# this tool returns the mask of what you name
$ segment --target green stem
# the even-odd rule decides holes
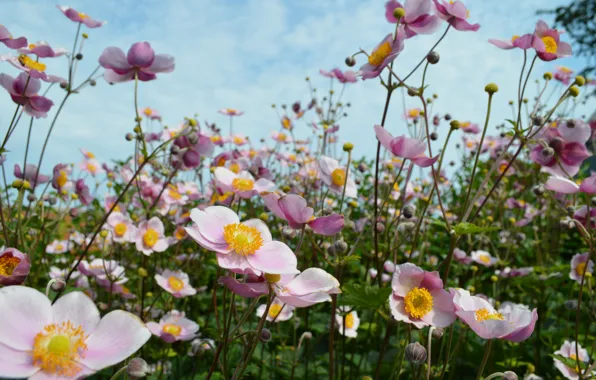
[[[485,350],[483,358],[477,375],[476,380],[480,380],[482,376],[482,374],[489,358],[492,344],[492,340],[488,340],[485,346]]]

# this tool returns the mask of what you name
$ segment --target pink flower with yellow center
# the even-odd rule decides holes
[[[452,324],[456,318],[453,305],[453,296],[443,289],[443,283],[439,276],[438,272],[427,272],[415,265],[410,263],[395,266],[392,282],[392,294],[389,298],[389,306],[393,316],[397,320],[412,324],[418,328],[422,328],[426,326],[446,327]]]
[[[498,258],[496,258],[490,255],[490,253],[482,250],[471,251],[471,257],[472,261],[477,263],[486,267],[488,267],[492,266],[498,262]]]
[[[286,321],[292,318],[293,314],[294,307],[289,305],[285,304],[277,298],[275,298],[272,303],[269,309],[266,317],[267,321],[275,321],[276,323]],[[266,304],[262,304],[257,307],[256,312],[257,317],[262,317],[266,309]]]
[[[185,272],[179,271],[164,270],[161,274],[156,274],[154,277],[158,285],[171,294],[175,297],[178,298],[195,295],[197,291],[189,284],[189,276]]]
[[[265,223],[259,219],[252,219],[240,222],[238,215],[229,208],[221,206],[211,206],[202,210],[194,208],[191,212],[191,218],[195,225],[186,228],[188,235],[204,248],[217,253],[217,257],[220,267],[239,273],[252,273],[256,274],[269,273],[289,274],[298,273],[296,256],[286,244],[277,241],[273,241],[271,233]]]
[[[509,50],[514,48],[518,48],[524,50],[531,48],[532,46],[533,34],[526,34],[522,36],[514,35],[508,40],[488,39],[489,42],[497,47],[505,50]]]
[[[363,79],[368,79],[377,77],[399,54],[403,50],[404,46],[405,33],[400,29],[394,39],[393,34],[388,34],[371,52],[368,56],[368,62],[360,67],[360,71]]]
[[[72,292],[59,298],[53,305],[47,297],[35,289],[19,286],[0,288],[0,304],[5,312],[0,313],[0,377],[39,379],[70,379],[87,377],[96,372],[119,363],[129,357],[148,341],[151,334],[140,319],[128,312],[117,310],[109,313],[101,318],[98,310],[92,300],[81,292]]]
[[[43,118],[47,117],[47,113],[53,105],[52,101],[44,96],[38,95],[41,89],[41,83],[39,79],[30,77],[25,73],[22,73],[16,78],[6,74],[0,74],[0,84],[9,94],[14,102],[19,105],[22,106],[25,113],[30,116],[38,118]]]
[[[472,296],[469,291],[461,289],[450,289],[457,316],[464,322],[479,336],[484,339],[503,339],[515,342],[520,342],[529,338],[533,331],[538,317],[536,309],[530,311],[526,306],[514,304],[510,304],[509,307],[497,311],[486,299],[476,296]]]
[[[99,64],[105,69],[104,74],[104,79],[109,83],[117,83],[135,80],[135,76],[140,81],[148,81],[156,79],[158,73],[168,73],[173,71],[175,67],[175,61],[173,57],[166,54],[156,54],[148,42],[137,42],[132,45],[126,55],[119,47],[108,47],[104,50],[99,58]]]
[[[543,20],[539,20],[536,25],[532,42],[532,46],[536,51],[539,58],[544,61],[551,61],[558,58],[567,57],[572,55],[572,47],[567,43],[560,40],[560,32],[556,29],[551,29]]]
[[[168,244],[164,234],[164,226],[160,219],[155,216],[148,221],[144,221],[139,224],[134,239],[136,242],[136,246],[137,250],[148,256],[155,252],[163,252],[168,248]]]
[[[46,246],[46,253],[51,254],[61,254],[67,252],[69,248],[69,241],[65,240],[54,240],[54,241]]]
[[[291,136],[283,132],[272,132],[271,137],[272,135],[273,140],[274,140],[279,143],[285,143],[283,144],[291,143],[293,140]]]
[[[40,58],[46,58],[57,57],[65,55],[68,51],[62,48],[53,49],[47,42],[43,41],[38,41],[38,42],[27,45],[22,48],[18,49],[18,53],[26,55],[33,54]]]
[[[360,324],[360,320],[358,316],[358,313],[347,306],[340,306],[337,310],[335,317],[336,323],[337,328],[340,334],[350,338],[356,338],[358,329]]]
[[[184,312],[180,312],[176,310],[172,310],[160,319],[159,323],[153,322],[148,322],[146,325],[153,335],[157,336],[167,343],[172,343],[176,341],[188,341],[194,339],[197,335],[199,328],[198,324],[186,318]]]
[[[66,17],[75,22],[81,23],[90,28],[96,28],[100,27],[106,23],[106,21],[99,21],[95,20],[83,12],[79,12],[67,6],[56,6]]]
[[[564,357],[569,358],[576,362],[579,358],[579,361],[584,364],[589,364],[590,358],[588,351],[579,344],[574,341],[570,342],[566,340],[560,349],[554,352],[555,355],[560,355]],[[572,368],[567,366],[561,361],[557,359],[554,359],[555,366],[565,378],[574,380],[579,379],[579,370],[576,366]],[[596,374],[596,371],[591,374],[586,374],[587,378]]]
[[[431,166],[438,160],[439,155],[431,158],[425,155],[427,144],[425,141],[407,137],[404,135],[394,138],[385,128],[379,125],[375,125],[374,128],[377,138],[383,147],[396,156],[411,160],[416,166],[425,167]]]
[[[224,108],[219,110],[218,109],[218,113],[232,117],[235,116],[240,116],[244,114],[245,113],[236,109],[230,108]]]
[[[14,38],[5,26],[0,25],[0,42],[5,44],[8,47],[12,49],[18,49],[27,46],[27,38],[23,37]]]
[[[576,254],[572,257],[571,264],[571,268],[569,274],[569,278],[581,284],[581,280],[584,275],[584,273],[588,274],[592,274],[594,270],[594,263],[592,260],[588,260],[590,256],[590,252],[586,252],[588,253]]]
[[[458,0],[455,1],[433,0],[436,10],[436,15],[440,18],[448,22],[455,29],[461,31],[475,31],[479,30],[480,26],[479,24],[471,24],[466,21],[469,18],[470,12],[462,2]]]
[[[107,225],[112,233],[112,239],[114,242],[123,243],[134,242],[136,234],[136,228],[131,220],[123,214],[119,212],[114,212],[107,218]]]
[[[225,167],[217,167],[214,172],[215,183],[224,193],[231,192],[236,194],[243,199],[248,199],[262,192],[269,191],[275,187],[274,183],[267,179],[261,178],[257,180],[247,171],[242,171],[237,174]]]
[[[30,271],[30,260],[28,255],[23,253],[16,249],[12,248],[6,248],[0,255],[0,285],[5,286],[14,285],[18,285],[24,282]]]
[[[90,174],[95,177],[97,175],[105,172],[100,163],[94,158],[86,158],[79,165],[82,170],[89,173]]]
[[[346,167],[340,167],[339,162],[331,157],[323,156],[318,159],[319,172],[321,180],[328,186],[331,192],[341,195],[344,189],[345,184],[345,196],[353,198],[357,197],[357,187],[352,175],[347,176]],[[346,181],[346,175],[347,177],[347,182]]]

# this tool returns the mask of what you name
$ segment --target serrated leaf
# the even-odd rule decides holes
[[[495,231],[502,229],[499,227],[483,227],[477,226],[471,223],[466,222],[462,222],[453,227],[457,235],[474,234]]]
[[[345,284],[342,289],[342,293],[343,293],[339,299],[339,304],[371,309],[375,309],[387,302],[388,298],[392,292],[391,288],[380,288],[377,286],[373,286],[366,284]]]

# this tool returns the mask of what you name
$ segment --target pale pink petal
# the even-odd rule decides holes
[[[239,223],[239,219],[236,213],[227,207],[219,206],[211,206],[201,210],[192,208],[190,216],[201,235],[208,240],[218,245],[227,244],[223,236],[223,227],[229,224]]]
[[[132,67],[128,62],[124,53],[120,48],[116,47],[109,47],[104,50],[99,58],[99,64],[104,68],[113,70],[116,73],[121,75],[129,72]]]
[[[224,285],[230,289],[234,293],[243,297],[250,298],[254,298],[263,295],[268,294],[269,290],[269,284],[265,282],[257,283],[242,283],[238,282],[235,278],[228,276],[218,278],[219,283]]]
[[[424,277],[424,270],[411,263],[404,263],[406,264],[397,265],[394,272],[392,282],[392,288],[396,296],[405,297],[410,290],[415,287],[419,287]]]
[[[420,167],[428,167],[432,165],[439,159],[439,155],[436,155],[436,156],[432,158],[424,156],[421,156],[410,158],[413,163]]]
[[[91,334],[100,321],[100,314],[95,304],[88,296],[81,292],[71,292],[59,298],[52,306],[52,321],[59,324],[70,320],[75,326],[80,325],[87,334]]]
[[[145,70],[153,73],[159,73],[166,72],[164,73],[172,72],[175,67],[175,60],[172,56],[165,54],[157,54],[154,58],[153,62],[149,68]]]
[[[455,320],[457,318],[454,310],[453,301],[453,296],[443,289],[437,289],[431,292],[431,295],[433,299],[433,307],[430,312],[421,318],[421,320],[433,326],[443,328],[452,324]]]
[[[335,288],[339,288],[340,284],[336,278],[322,269],[318,268],[308,268],[297,276],[289,283],[283,289],[295,296],[300,296],[318,292],[327,292]]]
[[[342,230],[345,224],[344,216],[337,214],[332,214],[327,216],[317,218],[308,223],[309,227],[316,233],[325,236],[329,236],[334,235]]]
[[[383,127],[379,125],[375,125],[374,128],[376,135],[378,140],[384,148],[393,153],[391,143],[393,139],[393,136]]]
[[[266,224],[261,220],[259,219],[250,219],[243,222],[241,223],[243,224],[250,227],[256,228],[259,232],[261,236],[261,237],[265,243],[270,241],[272,240],[272,236],[270,231]]]
[[[35,289],[22,286],[7,286],[0,289],[0,332],[0,343],[4,344],[11,348],[18,350],[31,350],[35,336],[47,325],[51,323],[52,317],[51,303],[45,295]]]
[[[0,343],[0,376],[11,378],[28,378],[40,370],[34,366],[33,367],[31,353],[26,351],[18,351],[11,348]]]
[[[242,255],[238,254],[234,252],[230,252],[229,254],[224,254],[218,253],[217,255],[218,265],[222,268],[231,270],[236,273],[246,273],[250,274],[253,273],[258,275],[262,274],[258,271],[255,271],[250,265],[246,257]]]
[[[246,258],[251,267],[262,272],[273,274],[285,274],[300,273],[297,269],[297,259],[293,251],[284,243],[276,241],[271,241],[264,244],[255,254],[249,255]]]
[[[306,200],[302,197],[298,195],[294,194],[288,194],[288,195],[281,197],[278,203],[279,207],[286,217],[289,222],[294,222],[290,225],[295,228],[292,224],[303,224],[308,222],[311,218],[314,212],[314,210],[310,207],[308,207]]]
[[[573,181],[563,177],[556,176],[552,176],[545,182],[545,188],[552,191],[565,194],[572,194],[576,193],[580,191],[580,187]]]

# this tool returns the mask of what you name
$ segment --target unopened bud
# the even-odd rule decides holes
[[[347,142],[343,145],[343,149],[345,152],[349,152],[353,150],[354,146],[352,143]]]
[[[569,89],[569,93],[572,97],[576,97],[579,96],[580,92],[579,88],[576,86],[571,86]]]
[[[270,330],[266,328],[263,328],[261,332],[260,337],[261,342],[266,343],[270,341],[272,337],[272,334]]]
[[[585,85],[586,81],[584,77],[580,75],[579,75],[575,77],[575,82],[574,82],[577,86],[581,87]]]
[[[433,132],[430,134],[430,138],[432,141],[436,141],[438,138],[439,137],[437,132]]]
[[[283,234],[285,238],[289,239],[293,239],[296,235],[296,231],[295,230],[288,227],[284,227],[284,228],[282,231]]]
[[[376,223],[376,228],[377,232],[381,233],[382,232],[385,230],[385,227],[383,223],[379,222]]]
[[[126,141],[132,141],[134,137],[132,133],[127,133],[125,136]]]
[[[533,193],[538,196],[540,196],[544,194],[545,190],[544,186],[542,185],[538,185],[533,188]]]
[[[414,209],[411,205],[407,205],[403,208],[402,215],[407,219],[413,218],[412,217],[414,213]]]
[[[346,65],[350,67],[351,67],[355,66],[356,62],[355,58],[352,56],[350,56],[345,59],[345,61]]]
[[[83,59],[83,55],[81,53],[77,53],[79,54],[76,54],[75,58],[78,60],[82,60]]]
[[[503,380],[518,380],[518,378],[517,374],[511,371],[506,371],[503,376]]]
[[[541,154],[545,157],[550,157],[554,156],[555,152],[553,148],[549,147],[546,147],[542,149]]]
[[[50,287],[52,291],[57,292],[61,292],[65,289],[66,285],[65,281],[61,278],[57,278],[51,285]]]
[[[414,364],[420,364],[426,361],[427,356],[427,352],[425,348],[420,343],[417,342],[413,343],[409,343],[406,348],[405,355],[407,360]]]
[[[348,248],[348,244],[343,240],[339,240],[334,243],[334,247],[337,253],[343,254],[343,253],[347,252]]]
[[[433,65],[439,62],[440,58],[440,55],[435,51],[431,51],[426,57],[428,62]]]
[[[444,330],[441,328],[435,328],[432,333],[433,338],[438,339],[442,338],[444,334]]]
[[[406,13],[404,8],[400,7],[393,9],[393,16],[398,20],[404,17],[405,17]]]
[[[547,72],[543,74],[543,78],[546,80],[551,80],[553,77],[552,73],[548,72]]]
[[[146,269],[141,267],[141,268],[138,269],[137,272],[140,277],[147,277],[148,275],[148,273]]]
[[[96,80],[93,79],[89,80],[90,87],[91,86],[96,86],[97,83]]]
[[[493,94],[497,92],[498,92],[499,89],[497,84],[493,83],[490,83],[485,86],[485,92],[490,93],[488,94]]]
[[[460,125],[459,121],[455,120],[453,120],[450,122],[450,126],[452,130],[458,130],[460,127]]]
[[[193,145],[197,144],[198,140],[198,136],[195,134],[190,134],[188,137],[188,139],[189,143]]]
[[[145,360],[141,358],[133,358],[129,363],[126,370],[127,374],[135,378],[141,378],[146,376],[149,372],[149,367]]]

